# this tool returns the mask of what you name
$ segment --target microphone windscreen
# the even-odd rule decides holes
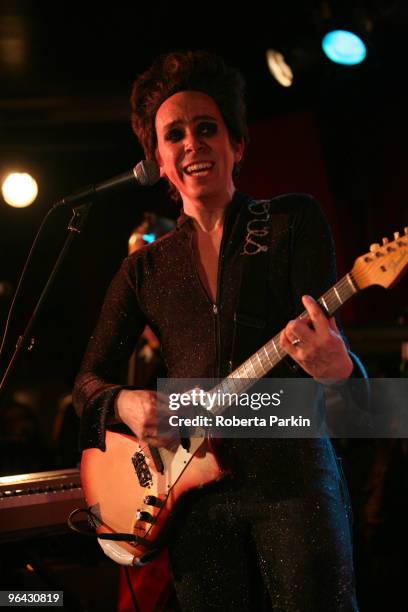
[[[160,178],[160,172],[159,168],[157,164],[154,160],[141,160],[135,167],[133,171],[137,181],[141,186],[150,186],[156,184]]]

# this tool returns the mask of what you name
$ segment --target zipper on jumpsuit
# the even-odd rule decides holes
[[[219,254],[217,276],[217,280],[216,301],[213,305],[213,310],[215,322],[216,350],[216,359],[215,378],[221,378],[221,366],[220,362],[221,350],[221,334],[219,318],[220,291],[221,289],[221,274],[223,270],[224,252],[225,248],[226,234],[225,230],[227,221],[227,214],[224,220],[223,233],[221,241]]]
[[[221,337],[219,319],[220,282],[222,269],[222,264],[224,257],[224,252],[226,236],[225,230],[228,211],[224,221],[224,225],[219,254],[217,276],[217,280],[216,301],[213,303],[204,285],[198,272],[196,258],[193,245],[193,234],[191,234],[190,241],[191,254],[195,272],[199,282],[208,302],[211,306],[214,317],[215,338],[216,354],[216,361],[214,375],[217,378],[221,377],[220,369]]]

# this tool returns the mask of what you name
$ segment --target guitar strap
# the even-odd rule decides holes
[[[272,204],[271,200],[251,200],[248,205],[247,221],[241,256],[243,260],[240,286],[237,306],[234,316],[233,340],[231,358],[229,365],[230,372],[241,364],[265,342],[265,330],[268,318],[267,307],[268,276],[270,255],[269,251],[271,226],[270,217],[270,209]]]

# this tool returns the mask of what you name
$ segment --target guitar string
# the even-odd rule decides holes
[[[214,388],[217,389],[232,386],[239,390],[243,387],[248,388],[249,384],[241,381],[247,379],[246,373],[249,366],[253,368],[254,378],[258,378],[268,372],[288,354],[281,347],[279,339],[281,332],[280,332],[264,345],[252,356],[242,364],[233,372],[234,376],[230,375],[221,383]],[[338,308],[358,291],[353,281],[359,275],[353,275],[352,271],[343,277],[331,288],[319,298],[318,302],[322,301],[327,305],[327,309],[331,315],[335,313]],[[255,356],[259,361],[262,368],[257,367],[254,363]],[[299,319],[303,318],[308,315],[305,310],[299,315]],[[272,348],[274,349],[278,359],[271,358]],[[240,372],[244,372],[244,376],[240,377]],[[350,279],[352,284],[350,286]]]
[[[215,386],[213,390],[222,390],[223,387],[231,388],[239,390],[250,385],[242,381],[248,380],[248,375],[252,371],[256,379],[268,372],[287,355],[286,351],[280,346],[280,332],[262,346],[258,351],[237,368],[219,384]],[[359,282],[378,265],[382,265],[378,258],[377,262],[374,258],[371,262],[365,262],[366,266],[366,270],[352,270],[344,276],[332,287],[318,299],[318,303],[323,303],[330,316],[333,316],[336,311],[350,298],[359,291]],[[308,315],[307,311],[304,311],[296,318],[301,319]],[[260,366],[255,363],[255,360],[259,361]],[[277,358],[272,357],[274,351]],[[402,240],[403,247],[407,244]],[[371,255],[368,254],[361,257],[368,257]]]
[[[280,333],[270,340],[245,362],[235,370],[236,374],[240,369],[246,370],[249,364],[251,365],[254,372],[256,375],[257,369],[253,362],[255,356],[262,364],[262,368],[265,372],[265,364],[268,368],[266,371],[268,371],[288,354],[282,349],[279,341]],[[317,301],[319,301],[323,299],[329,308],[328,307],[329,312],[333,312],[341,305],[356,292],[351,292],[349,280],[348,281],[347,275],[341,279]],[[340,294],[344,294],[344,289],[347,288],[349,295],[339,302],[339,299],[333,297],[335,287]],[[278,356],[278,360],[271,360],[270,355],[272,351],[272,346]],[[299,315],[299,319],[306,317],[308,312],[305,311]],[[259,355],[262,350],[264,351],[264,355]],[[269,367],[265,360],[265,356],[269,363]],[[230,380],[234,380],[232,376]]]

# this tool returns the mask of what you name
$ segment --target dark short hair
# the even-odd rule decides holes
[[[248,141],[248,129],[246,121],[246,109],[244,97],[245,82],[238,70],[226,64],[222,58],[208,51],[200,50],[198,51],[174,52],[158,57],[147,71],[140,75],[133,84],[130,101],[131,105],[131,117],[132,127],[142,146],[147,159],[154,159],[157,142],[155,127],[155,117],[158,109],[167,98],[181,91],[199,91],[208,95],[215,101],[223,118],[232,141],[237,143],[243,140],[246,145]],[[239,165],[234,166],[234,175],[238,175]]]

